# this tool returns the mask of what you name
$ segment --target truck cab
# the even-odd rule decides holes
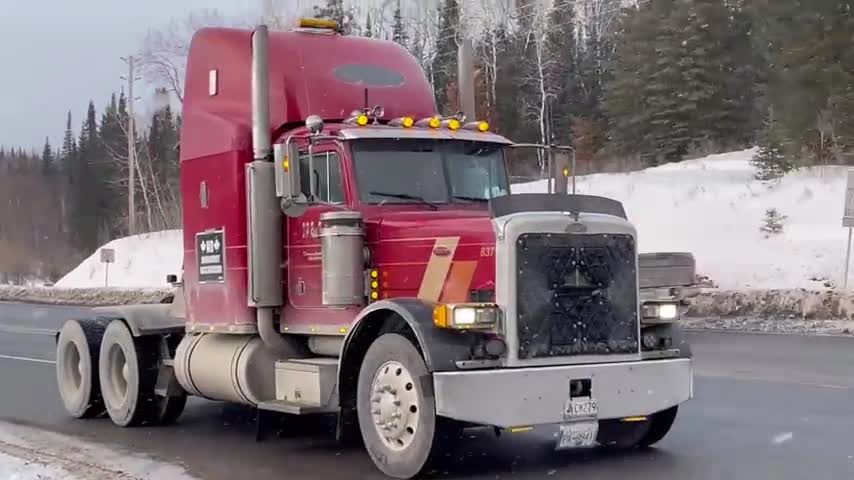
[[[92,416],[101,404],[116,424],[163,423],[176,419],[188,394],[291,415],[338,414],[338,438],[360,437],[378,468],[391,477],[410,478],[420,472],[450,432],[469,426],[485,426],[512,433],[545,428],[557,433],[556,448],[650,445],[664,437],[675,419],[678,405],[692,397],[692,355],[678,328],[678,292],[665,285],[669,297],[641,296],[636,231],[619,202],[601,197],[561,193],[514,195],[507,176],[506,150],[520,147],[491,131],[488,123],[437,112],[431,88],[414,58],[394,43],[340,35],[333,23],[310,21],[293,33],[204,28],[194,37],[189,58],[181,153],[185,268],[179,303],[170,307],[148,306],[102,311],[97,322],[69,322],[59,336],[57,373],[66,406],[74,416]],[[77,382],[71,366],[101,382]]]

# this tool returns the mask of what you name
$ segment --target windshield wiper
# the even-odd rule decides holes
[[[418,203],[428,206],[434,210],[438,210],[438,206],[426,200],[420,196],[402,193],[393,193],[387,192],[371,191],[370,194],[375,196],[379,196],[407,200],[412,200]]]
[[[487,198],[476,197],[457,195],[453,195],[452,198],[466,201],[477,202],[487,202],[490,200]]]

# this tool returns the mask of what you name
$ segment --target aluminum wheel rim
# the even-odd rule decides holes
[[[84,366],[81,354],[75,343],[69,342],[64,349],[63,355],[64,385],[69,388],[74,394],[78,394],[81,390],[84,376]]]
[[[128,389],[128,384],[129,366],[123,350],[120,345],[115,344],[110,348],[108,361],[108,366],[110,385],[111,392],[120,405],[127,399]]]
[[[374,375],[371,391],[371,416],[376,431],[386,446],[395,451],[405,450],[413,441],[419,425],[420,407],[416,385],[410,373],[405,366],[396,361],[388,361],[381,366]]]

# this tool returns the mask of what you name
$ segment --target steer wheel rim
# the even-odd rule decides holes
[[[128,394],[128,389],[129,365],[124,352],[120,345],[114,343],[109,350],[108,374],[109,386],[113,397],[120,404],[126,401]]]
[[[414,441],[419,425],[420,406],[416,384],[413,380],[412,376],[405,366],[395,361],[390,361],[383,364],[375,373],[371,389],[371,413],[373,424],[378,435],[386,447],[394,451],[403,451]]]

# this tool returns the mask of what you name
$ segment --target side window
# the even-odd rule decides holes
[[[311,191],[311,185],[314,184],[315,196],[311,203],[328,203],[339,204],[344,202],[344,197],[339,158],[336,152],[322,152],[314,153],[314,170],[310,172],[309,157],[307,152],[300,155],[300,179],[302,191],[308,196]]]

